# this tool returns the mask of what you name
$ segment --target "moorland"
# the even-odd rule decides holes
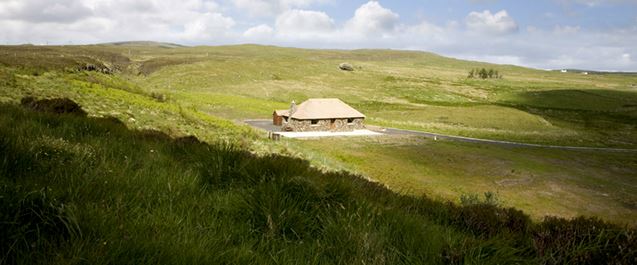
[[[3,262],[112,263],[265,263],[292,263],[301,260],[313,263],[561,263],[572,260],[633,262],[635,254],[634,223],[637,218],[637,157],[634,152],[559,149],[490,145],[406,136],[269,141],[263,132],[242,124],[245,119],[268,119],[274,109],[286,109],[292,99],[298,102],[314,97],[338,97],[366,114],[369,125],[479,138],[539,144],[637,149],[637,76],[629,74],[594,74],[566,73],[458,60],[424,52],[381,50],[312,50],[251,45],[208,47],[187,47],[158,43],[132,42],[81,46],[4,46],[0,48],[0,84],[3,211],[5,237]],[[43,113],[17,106],[24,97],[70,99],[78,103],[89,116]],[[469,70],[478,68],[496,69],[503,77],[490,79],[468,78]],[[354,71],[340,71],[337,66],[346,61],[354,66]]]

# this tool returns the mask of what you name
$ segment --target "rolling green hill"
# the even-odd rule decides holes
[[[310,97],[338,97],[360,109],[369,116],[369,123],[378,125],[429,131],[473,137],[568,145],[593,146],[636,147],[637,101],[637,77],[629,75],[586,75],[535,70],[512,66],[495,65],[457,60],[421,52],[381,50],[309,50],[249,45],[213,47],[178,47],[146,43],[139,45],[133,42],[120,44],[53,47],[23,46],[3,47],[0,65],[29,69],[34,72],[52,69],[85,67],[89,63],[101,69],[121,73],[122,82],[141,91],[159,93],[174,101],[216,116],[236,120],[268,117],[273,107],[286,107],[291,100],[301,101]],[[466,79],[468,70],[482,67],[495,69],[504,75],[504,79],[488,80]],[[28,93],[32,82],[58,81],[56,76],[17,78],[15,82],[26,88],[20,93]],[[351,72],[338,71],[337,64],[348,61],[358,68]],[[90,79],[101,79],[97,74],[91,74]]]
[[[467,198],[461,206],[420,197],[399,195],[378,184],[345,172],[321,172],[302,159],[278,155],[256,156],[234,143],[205,144],[192,137],[173,138],[161,132],[148,130],[132,131],[117,120],[108,118],[87,118],[80,115],[41,113],[5,104],[0,106],[0,207],[1,263],[16,264],[296,264],[440,264],[601,263],[629,264],[637,259],[637,231],[587,218],[569,220],[550,218],[535,224],[519,210],[499,207],[491,194],[484,198]]]
[[[228,128],[252,118],[269,118],[273,109],[287,108],[291,100],[301,101],[310,97],[338,97],[365,113],[369,124],[473,137],[556,145],[637,148],[637,78],[633,75],[582,75],[457,60],[423,52],[382,50],[312,50],[251,45],[208,47],[177,47],[160,43],[127,43],[80,46],[3,46],[0,50],[0,102],[16,102],[25,96],[46,97],[67,97],[77,101],[91,116],[114,116],[132,128],[157,129],[176,136],[193,135],[209,142],[240,140],[243,146],[259,153],[289,153],[311,160],[315,165],[331,170],[350,170],[386,184],[394,190],[415,195],[427,194],[456,202],[461,195],[496,191],[507,205],[523,209],[539,220],[546,215],[573,217],[580,215],[598,216],[609,220],[634,224],[637,219],[637,158],[631,155],[580,151],[564,152],[530,148],[518,148],[512,152],[505,148],[494,147],[490,155],[471,145],[454,145],[450,150],[426,141],[389,137],[380,143],[373,141],[304,142],[294,141],[272,143],[259,138],[259,133],[241,124],[243,138]],[[483,80],[467,78],[468,70],[476,68],[496,69],[504,78]],[[439,160],[391,147],[405,145],[409,149],[440,155]],[[394,161],[392,165],[380,167],[369,165],[375,158]],[[347,61],[357,68],[352,72],[339,71],[337,65]],[[477,163],[452,162],[469,160]]]
[[[598,223],[612,231],[621,231],[621,225],[634,225],[637,218],[637,157],[634,153],[496,146],[403,136],[386,136],[378,138],[268,141],[261,132],[242,124],[244,119],[269,118],[273,109],[287,108],[291,100],[301,101],[311,97],[338,97],[367,114],[367,124],[473,137],[555,145],[637,148],[637,78],[633,75],[585,75],[463,61],[422,52],[382,50],[313,50],[250,45],[210,47],[182,47],[163,43],[129,42],[80,46],[0,46],[0,88],[2,147],[3,198],[17,198],[5,212],[33,208],[59,216],[21,223],[19,216],[7,216],[18,225],[8,230],[22,248],[2,247],[24,263],[56,257],[58,263],[82,263],[88,256],[109,263],[153,263],[164,259],[169,263],[263,263],[267,262],[360,263],[560,263],[564,260],[606,258],[597,254],[608,251],[599,245],[609,235],[616,246],[630,245],[615,257],[621,262],[634,257],[634,243],[606,230],[585,230]],[[91,119],[33,113],[12,106],[28,95],[37,98],[69,98],[81,105]],[[490,204],[521,209],[531,218],[512,210],[473,210],[453,205],[473,205],[482,194],[492,194]],[[483,80],[466,78],[469,70],[477,68],[496,69],[504,78]],[[552,245],[538,233],[558,227],[573,233]],[[545,215],[572,218],[584,215],[600,218],[620,226],[580,218],[573,221],[545,219]],[[27,257],[30,242],[41,240],[36,245],[42,256]],[[225,158],[234,158],[238,161],[260,161],[250,170]],[[40,235],[27,232],[42,225],[54,230]],[[338,63],[353,63],[355,72],[339,71]],[[209,144],[188,144],[189,134]],[[295,198],[297,188],[313,198]],[[331,211],[341,202],[346,209]],[[435,243],[419,244],[424,237]],[[317,218],[300,218],[309,212]],[[350,210],[344,202],[357,204]],[[561,249],[557,243],[575,247]]]

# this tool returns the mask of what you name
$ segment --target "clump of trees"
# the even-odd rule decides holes
[[[468,78],[472,78],[491,79],[501,79],[502,75],[496,70],[492,69],[487,69],[483,68],[479,69],[475,68],[477,69],[472,69],[469,71]]]

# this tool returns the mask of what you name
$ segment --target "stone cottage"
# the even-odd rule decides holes
[[[309,99],[297,106],[293,100],[289,110],[276,110],[273,114],[273,125],[282,126],[283,131],[295,131],[299,132],[316,131],[350,131],[364,129],[363,122],[366,116],[356,110],[339,99],[333,98],[322,98],[318,99]]]

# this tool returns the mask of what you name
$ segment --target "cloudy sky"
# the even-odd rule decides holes
[[[637,71],[637,0],[541,0],[529,1],[507,0],[383,0],[377,1],[359,0],[125,0],[0,0],[0,44],[80,44],[135,40],[147,40],[171,42],[189,45],[211,45],[252,43],[313,48],[339,48],[343,49],[378,48],[424,50],[458,58],[521,65],[544,69],[573,68],[625,71]]]

